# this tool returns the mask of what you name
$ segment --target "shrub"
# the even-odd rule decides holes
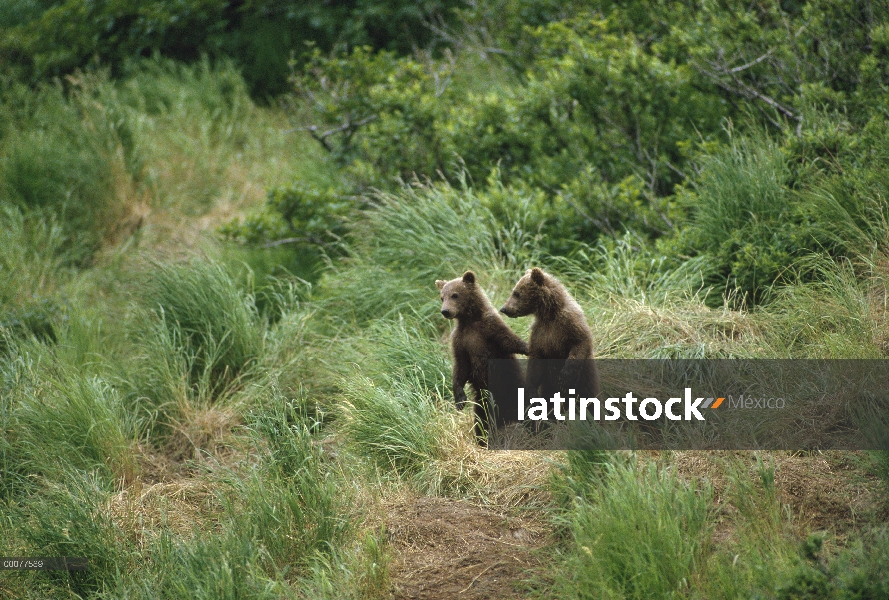
[[[346,219],[353,210],[354,202],[332,189],[322,190],[299,182],[290,186],[276,188],[268,192],[266,204],[262,212],[241,222],[234,221],[220,228],[220,232],[226,237],[248,244],[268,243],[272,244],[293,243],[309,246],[332,248],[346,233]]]
[[[149,56],[155,51],[180,61],[194,61],[203,54],[236,59],[242,67],[254,94],[261,97],[282,92],[286,86],[288,54],[303,49],[304,42],[314,41],[327,50],[339,43],[365,45],[405,52],[430,41],[430,32],[421,25],[425,19],[439,17],[449,21],[449,9],[458,4],[452,0],[428,0],[418,3],[395,0],[366,0],[345,4],[332,4],[321,0],[277,2],[254,0],[234,5],[225,0],[190,0],[171,4],[162,0],[118,1],[95,3],[85,0],[66,0],[53,3],[32,3],[18,2],[0,14],[11,18],[0,20],[0,47],[20,74],[34,81],[67,74],[88,64],[94,57],[117,69],[133,56]]]

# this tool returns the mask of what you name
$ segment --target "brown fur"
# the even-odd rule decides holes
[[[530,397],[550,398],[554,392],[561,391],[565,396],[568,392],[566,382],[574,382],[575,392],[578,397],[593,397],[599,394],[598,374],[593,359],[592,335],[582,309],[557,279],[538,268],[528,270],[518,282],[501,312],[512,318],[534,315],[529,342],[527,384]],[[583,362],[564,363],[566,359],[582,359]]]
[[[482,390],[489,390],[496,413],[496,423],[499,428],[508,422],[518,420],[516,400],[508,401],[516,388],[524,385],[522,372],[515,354],[528,354],[528,344],[514,333],[500,316],[478,284],[472,271],[467,271],[462,277],[449,281],[437,280],[436,285],[441,291],[442,313],[445,318],[456,319],[457,323],[451,335],[451,346],[453,357],[452,381],[454,398],[458,409],[462,409],[466,399],[464,387],[468,381],[475,391],[477,429],[480,422],[488,429],[491,423],[482,401]],[[503,364],[507,377],[498,377],[497,389],[491,389],[488,374],[488,361],[493,359],[510,360],[513,364]]]

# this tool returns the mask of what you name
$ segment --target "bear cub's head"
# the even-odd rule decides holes
[[[546,293],[547,277],[541,269],[535,268],[528,270],[525,274],[516,284],[509,298],[499,311],[511,318],[523,317],[534,313],[543,303],[543,297]]]
[[[476,284],[475,274],[471,271],[466,271],[461,278],[454,279],[449,281],[437,280],[436,285],[441,292],[440,296],[442,303],[441,314],[448,319],[452,319],[468,315],[478,311],[479,307],[478,290]]]

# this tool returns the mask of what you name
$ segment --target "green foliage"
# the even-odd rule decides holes
[[[107,497],[107,484],[102,479],[83,471],[67,469],[57,482],[49,483],[37,494],[13,508],[14,531],[20,544],[20,553],[29,556],[88,557],[89,568],[82,571],[42,571],[32,584],[44,598],[62,589],[83,597],[107,590],[119,575],[131,568],[131,560],[135,560],[137,550],[131,539],[111,520],[105,516],[103,503]]]
[[[713,134],[726,111],[693,84],[692,71],[665,62],[633,40],[611,32],[607,22],[578,19],[537,30],[541,48],[521,87],[481,89],[452,77],[459,63],[401,58],[360,47],[349,54],[326,57],[316,52],[311,63],[294,79],[295,93],[314,112],[307,129],[343,164],[350,178],[361,188],[390,185],[394,178],[454,172],[453,163],[458,156],[472,178],[481,181],[495,165],[506,182],[524,182],[549,191],[550,213],[564,220],[559,237],[577,234],[593,238],[603,232],[620,232],[628,226],[656,236],[673,228],[669,205],[658,199],[670,192],[686,159],[683,149],[701,132]]]
[[[314,120],[307,127],[310,133],[338,161],[347,167],[347,173],[365,189],[372,186],[390,186],[395,178],[410,179],[413,173],[431,175],[453,157],[445,155],[439,122],[450,101],[455,99],[453,89],[448,84],[450,67],[446,62],[440,65],[429,60],[424,63],[412,57],[399,58],[392,52],[374,52],[368,47],[358,47],[349,52],[326,56],[316,49],[307,64],[293,76],[294,100],[304,102]]]
[[[881,328],[877,323],[878,318],[870,295],[881,288],[882,281],[864,279],[865,272],[857,272],[849,261],[838,262],[816,255],[800,260],[798,266],[799,275],[792,284],[780,287],[768,305],[768,315],[763,319],[772,323],[775,340],[774,345],[790,356],[829,358],[876,358],[882,355],[877,335]]]
[[[353,210],[353,202],[331,189],[322,190],[298,182],[290,186],[278,188],[269,191],[266,204],[262,212],[241,222],[234,221],[220,228],[220,232],[225,236],[243,243],[255,244],[272,240],[314,246],[329,246],[336,243],[346,232],[345,220]]]
[[[51,218],[47,219],[27,218],[21,209],[5,205],[0,205],[0,308],[5,309],[38,297],[47,292],[55,281],[62,278],[65,272],[63,268],[64,258],[60,255],[65,242],[64,234],[60,226]]]
[[[361,0],[345,3],[250,0],[243,2],[224,0],[190,0],[172,3],[161,0],[104,0],[100,2],[85,0],[65,0],[51,3],[15,2],[0,13],[10,18],[0,20],[0,46],[9,61],[21,74],[34,81],[67,74],[96,58],[118,70],[129,59],[158,52],[180,61],[194,61],[203,54],[235,58],[243,68],[252,91],[259,96],[281,93],[285,89],[289,54],[303,49],[304,42],[314,41],[326,49],[341,43],[409,52],[414,46],[427,44],[431,36],[421,23],[434,15],[447,19],[454,0],[428,0],[418,3],[395,0]]]
[[[568,565],[563,572],[565,579],[559,583],[561,596],[575,598],[677,598],[689,585],[689,578],[701,562],[703,549],[709,535],[708,514],[712,491],[708,486],[698,489],[681,481],[671,471],[648,464],[639,470],[631,463],[607,464],[587,484],[591,488],[585,497],[577,497],[568,524],[572,539]]]
[[[144,306],[154,312],[157,320],[165,327],[170,338],[190,356],[190,376],[195,379],[203,372],[212,372],[213,388],[236,377],[250,368],[262,348],[262,331],[252,296],[243,293],[229,273],[219,263],[192,261],[191,263],[168,265],[155,264],[155,268],[149,273],[142,295]]]
[[[748,301],[757,303],[766,298],[775,284],[788,283],[801,276],[818,277],[817,272],[805,267],[806,256],[819,252],[856,261],[869,261],[874,254],[885,251],[886,211],[885,162],[877,158],[888,155],[885,136],[875,134],[874,128],[885,120],[876,117],[861,130],[830,114],[820,114],[810,134],[778,141],[761,132],[745,137],[733,136],[728,146],[699,157],[700,172],[692,186],[678,193],[678,200],[688,212],[688,225],[674,238],[663,240],[659,247],[669,254],[683,256],[700,254],[714,266],[718,276],[709,280],[714,286],[737,290]]]
[[[312,445],[311,432],[304,419],[300,419],[292,405],[275,406],[268,413],[256,415],[255,431],[262,442],[272,444],[273,452],[266,454],[266,473],[244,480],[239,478],[231,482],[234,487],[234,502],[231,507],[234,533],[258,538],[282,572],[292,566],[304,566],[318,553],[329,553],[343,539],[347,524],[340,513],[344,500],[330,477],[326,476],[319,449]]]

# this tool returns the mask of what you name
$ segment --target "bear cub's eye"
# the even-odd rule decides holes
[[[518,299],[520,296],[520,295],[517,291],[513,291],[512,294],[514,297]]]
[[[451,297],[452,299],[456,299],[458,298],[458,294],[456,293],[452,294]]]

